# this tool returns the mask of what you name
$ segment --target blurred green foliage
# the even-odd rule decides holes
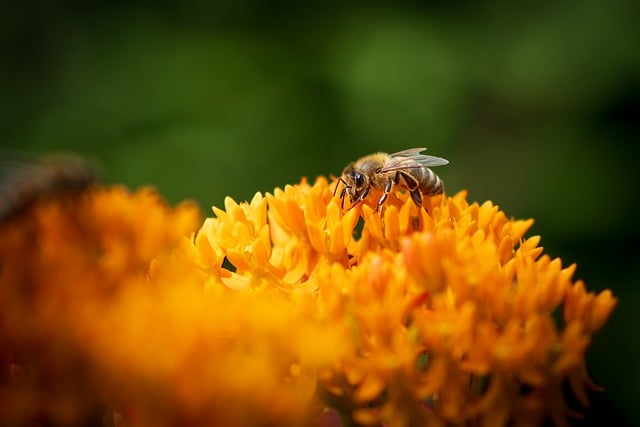
[[[430,154],[447,157],[452,163],[437,170],[451,193],[467,188],[473,201],[491,199],[515,217],[536,217],[533,233],[541,234],[550,254],[579,264],[577,276],[586,280],[590,289],[612,288],[622,301],[609,326],[597,338],[590,356],[593,377],[609,391],[597,395],[590,419],[581,423],[640,424],[634,392],[640,387],[640,372],[634,363],[640,355],[640,331],[627,325],[638,324],[638,261],[635,193],[640,174],[636,163],[640,130],[640,3],[631,1],[491,2],[344,2],[242,1],[86,2],[36,0],[6,5],[0,17],[0,137],[2,146],[28,152],[73,151],[93,157],[104,167],[104,182],[156,186],[172,202],[192,197],[204,206],[221,205],[226,194],[238,200],[316,175],[339,174],[345,163],[367,153],[427,146]]]

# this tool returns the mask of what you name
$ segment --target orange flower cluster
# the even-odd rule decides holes
[[[343,212],[327,179],[319,178],[312,186],[305,181],[240,204],[227,197],[224,210],[213,207],[215,217],[206,219],[198,231],[199,211],[188,203],[171,210],[150,189],[131,194],[120,188],[93,189],[75,197],[41,201],[25,213],[0,225],[0,420],[17,426],[42,423],[124,425],[308,426],[321,424],[323,411],[330,407],[340,414],[345,425],[408,426],[476,425],[480,426],[541,425],[547,417],[562,426],[569,411],[563,397],[563,386],[568,383],[579,400],[586,405],[587,376],[584,355],[594,332],[602,327],[617,302],[610,292],[588,293],[582,282],[571,280],[575,267],[562,268],[560,260],[543,255],[539,237],[523,238],[532,221],[511,220],[492,203],[468,204],[465,192],[449,197],[438,196],[424,201],[425,209],[417,209],[407,194],[392,194],[380,213],[368,201]]]

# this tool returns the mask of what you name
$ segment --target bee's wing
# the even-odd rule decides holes
[[[413,156],[413,160],[423,166],[428,167],[432,167],[445,165],[450,162],[446,159],[439,157],[427,155],[418,155],[414,157]]]
[[[390,154],[390,157],[413,157],[419,155],[420,152],[427,150],[427,148],[422,147],[424,148],[413,148],[405,150]]]
[[[431,167],[445,165],[450,162],[446,159],[434,156],[419,154],[421,152],[427,149],[425,148],[414,148],[391,154],[389,160],[382,169],[381,173],[410,168]]]

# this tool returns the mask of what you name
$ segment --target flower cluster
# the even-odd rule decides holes
[[[227,197],[224,209],[213,208],[214,215],[199,226],[199,210],[188,203],[171,210],[150,189],[131,194],[120,188],[94,188],[76,197],[40,201],[20,216],[0,224],[0,418],[12,424],[100,422],[104,425],[319,425],[327,408],[337,410],[346,425],[430,426],[459,425],[539,425],[549,418],[561,426],[570,411],[563,398],[567,383],[579,401],[586,404],[586,388],[592,385],[586,373],[585,353],[594,332],[602,327],[617,302],[609,290],[594,295],[572,277],[575,268],[543,254],[539,237],[523,237],[533,222],[510,219],[492,203],[469,203],[465,193],[428,198],[420,210],[405,193],[391,194],[380,213],[367,201],[344,211],[333,193],[334,184],[321,177],[311,184],[304,181],[239,204]]]

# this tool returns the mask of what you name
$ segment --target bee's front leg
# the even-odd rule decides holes
[[[341,182],[343,184],[342,191],[341,189],[339,197],[341,200],[341,209],[344,209],[344,199],[346,195],[347,189],[348,188],[346,183],[341,177],[339,177],[334,188],[333,197],[335,197],[338,191],[338,188]]]
[[[356,202],[356,203],[360,203],[361,202],[368,196],[370,189],[370,187],[367,187],[361,194],[358,198]]]
[[[344,208],[344,202],[346,195],[347,188],[345,186],[340,193],[341,205],[341,210],[345,209]]]
[[[350,209],[354,208],[357,205],[363,201],[367,196],[369,194],[370,188],[367,187],[355,200],[351,200],[351,204],[349,208]]]

